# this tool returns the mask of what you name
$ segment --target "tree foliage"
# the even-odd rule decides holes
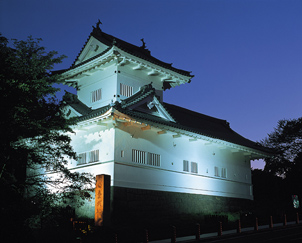
[[[262,145],[272,149],[276,152],[272,158],[266,158],[265,160],[266,164],[264,170],[272,173],[278,175],[282,176],[287,177],[293,174],[298,168],[301,172],[302,162],[302,116],[301,118],[289,120],[280,120],[277,126],[272,133],[268,134],[268,137],[261,141]]]
[[[0,125],[1,133],[0,144],[1,148],[0,161],[1,218],[11,218],[15,213],[14,224],[18,222],[22,223],[34,214],[47,215],[46,209],[54,206],[56,201],[78,196],[84,198],[90,194],[84,192],[92,181],[91,175],[85,174],[73,173],[67,169],[67,160],[76,156],[70,144],[70,138],[67,134],[73,132],[70,128],[71,122],[65,119],[61,111],[61,103],[56,99],[55,95],[58,90],[54,85],[60,82],[58,76],[51,73],[54,65],[61,62],[64,56],[58,56],[56,51],[46,52],[45,48],[40,45],[41,39],[34,39],[30,37],[25,41],[13,40],[12,44],[4,37],[0,35],[0,66],[1,116]],[[49,176],[45,171],[56,172],[57,177]]]

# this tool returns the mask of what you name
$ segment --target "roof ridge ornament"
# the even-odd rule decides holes
[[[102,30],[100,28],[100,24],[102,24],[102,23],[99,18],[98,21],[96,24],[96,26],[91,26],[94,28],[92,29],[97,29]]]
[[[146,49],[146,44],[144,40],[144,38],[142,38],[141,41],[142,41],[142,45],[141,48]]]

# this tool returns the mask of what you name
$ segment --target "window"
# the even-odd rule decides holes
[[[93,150],[95,151],[90,151],[89,154],[89,161],[90,163],[93,162],[99,161],[99,150]]]
[[[91,102],[93,103],[97,101],[101,100],[101,89],[97,89],[99,90],[92,91],[91,94]]]
[[[121,150],[121,157],[124,157],[124,152],[125,151]]]
[[[159,154],[152,153],[138,150],[134,149],[132,149],[132,162],[138,163],[141,164],[145,164],[153,166],[157,166],[160,167],[161,157]]]
[[[142,164],[146,164],[146,152],[137,150],[136,149],[132,149],[132,162],[134,162]]]
[[[222,178],[226,178],[227,176],[227,172],[226,168],[221,168],[221,176]]]
[[[157,166],[159,167],[160,165],[160,156],[159,154],[151,153],[148,152],[148,156],[147,163],[148,165]]]
[[[191,172],[194,173],[198,173],[198,164],[195,162],[191,162]]]
[[[219,168],[218,167],[214,167],[214,174],[216,177],[220,177],[219,170]]]
[[[133,95],[133,87],[131,86],[126,85],[122,83],[120,83],[120,95],[124,96],[129,97]]]
[[[227,169],[225,168],[214,167],[214,176],[219,177],[226,178],[227,176]]]
[[[183,160],[183,171],[189,172],[189,161],[185,160]]]
[[[96,162],[99,161],[99,150],[92,150],[94,151],[86,152],[78,154],[77,163],[77,165],[82,165],[88,163]]]
[[[77,161],[77,165],[87,164],[86,163],[86,153],[80,153],[78,156]]]

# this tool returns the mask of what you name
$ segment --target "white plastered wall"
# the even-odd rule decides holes
[[[172,138],[175,133],[169,132],[159,135],[156,129],[142,131],[139,125],[125,126],[121,123],[116,129],[115,138],[115,152],[114,185],[117,186],[144,189],[179,192],[209,195],[241,198],[252,199],[251,186],[251,177],[249,160],[240,152],[234,153],[230,149],[213,144],[208,144],[201,140],[189,142],[189,137],[183,136],[177,138]],[[132,161],[132,149],[154,153],[161,155],[161,167],[138,164]],[[183,160],[187,160],[198,164],[198,173],[183,172]],[[227,169],[227,178],[217,177],[214,174],[214,167],[223,168]]]

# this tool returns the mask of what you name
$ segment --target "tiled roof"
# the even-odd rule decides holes
[[[177,106],[170,104],[165,103],[165,106],[175,119],[177,123],[182,125],[182,126],[186,127],[185,130],[191,131],[196,133],[210,137],[219,139],[236,144],[263,151],[266,152],[272,152],[259,144],[245,138],[231,129],[229,123],[225,120],[219,119],[212,117],[199,113]]]
[[[152,86],[151,84],[147,85],[146,85],[140,88],[140,90],[133,95],[129,97],[128,98],[121,101],[121,107],[124,108],[125,108],[137,103],[142,100],[146,97],[152,94],[155,94],[155,90]]]
[[[101,28],[95,27],[97,28],[94,28],[76,59],[77,61],[77,59],[87,43],[90,37],[92,36],[104,44],[108,46],[108,47],[104,52],[97,55],[81,63],[77,64],[73,63],[70,69],[72,69],[81,65],[102,55],[110,49],[114,45],[126,52],[130,54],[150,62],[178,73],[189,77],[194,77],[190,72],[172,67],[172,64],[167,63],[153,57],[148,49],[131,44],[118,38],[111,35],[107,34],[100,29]]]
[[[206,115],[191,111],[184,108],[166,103],[164,103],[164,107],[166,107],[170,114],[175,118],[176,122],[171,122],[159,117],[133,110],[124,109],[118,106],[115,108],[120,111],[120,112],[137,119],[141,119],[152,122],[164,125],[194,133],[202,135],[210,138],[219,139],[228,142],[247,147],[254,149],[259,150],[266,153],[270,153],[272,152],[259,144],[245,138],[234,131],[230,128],[228,123],[224,120],[219,119],[207,116]]]
[[[124,114],[132,117],[136,119],[154,123],[175,128],[205,136],[210,138],[217,139],[243,146],[269,154],[273,152],[259,144],[245,138],[234,131],[230,128],[229,123],[225,120],[215,118],[177,106],[163,102],[163,105],[176,122],[169,121],[163,118],[149,114],[133,109],[129,109],[130,106],[144,99],[149,95],[155,95],[152,85],[147,85],[134,95],[122,101],[121,103],[117,102],[112,106],[108,105],[104,107],[94,110],[92,110],[86,106],[87,108],[83,109],[83,103],[79,103],[76,97],[73,97],[73,100],[69,99],[70,102],[75,102],[75,104],[70,104],[74,109],[79,110],[81,109],[86,111],[80,118],[79,116],[78,121],[86,120],[103,114],[112,107]]]
[[[71,106],[72,108],[78,112],[83,116],[84,116],[92,112],[92,109],[87,106],[78,99],[77,95],[70,93],[65,90],[65,95],[63,97],[63,101],[67,104]]]
[[[65,91],[65,95],[63,96],[63,100],[65,103],[65,104],[69,105],[83,116],[81,116],[78,119],[77,117],[77,121],[83,121],[101,115],[110,109],[111,106],[109,105],[96,109],[92,109],[87,106],[78,99],[77,95],[73,94],[69,92]]]

